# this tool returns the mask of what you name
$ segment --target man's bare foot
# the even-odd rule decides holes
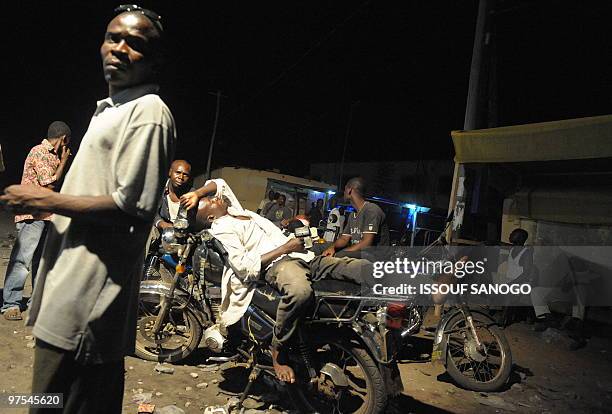
[[[287,365],[283,365],[278,363],[278,357],[279,351],[273,348],[271,350],[273,362],[273,365],[277,378],[282,381],[289,383],[295,383],[295,374],[292,368]]]

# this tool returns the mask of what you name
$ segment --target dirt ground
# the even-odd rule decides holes
[[[443,369],[432,365],[427,358],[431,348],[431,339],[424,335],[414,339],[414,347],[404,353],[400,369],[405,389],[388,410],[389,413],[491,413],[501,412],[542,413],[612,413],[612,335],[610,326],[591,322],[589,326],[590,339],[585,347],[576,351],[565,350],[563,339],[553,338],[547,342],[543,336],[532,331],[530,326],[524,323],[514,324],[505,330],[511,347],[515,366],[510,382],[504,391],[487,395],[464,390],[454,385]],[[240,392],[246,382],[245,370],[230,363],[220,365],[206,364],[206,353],[202,352],[186,365],[175,365],[173,374],[155,372],[155,364],[132,357],[126,358],[126,379],[123,413],[137,414],[137,399],[148,396],[159,412],[182,412],[177,410],[159,410],[167,406],[176,406],[188,413],[202,413],[206,406],[226,404],[229,398]],[[0,392],[26,393],[30,391],[34,349],[30,330],[21,322],[10,322],[0,317]],[[292,410],[274,390],[260,383],[252,391],[253,398],[247,400],[252,413],[259,412],[278,413]],[[11,248],[14,228],[9,217],[0,214],[0,274],[3,279]],[[0,413],[26,413],[25,409],[0,408]],[[24,293],[27,298],[30,294],[31,288],[29,282]]]

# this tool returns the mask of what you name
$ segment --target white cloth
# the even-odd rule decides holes
[[[229,201],[231,205],[228,208],[228,214],[236,216],[244,215],[244,210],[241,205],[237,198],[225,180],[218,178],[220,179],[213,179],[205,181],[205,186],[206,185],[212,182],[216,183],[217,190],[214,197],[226,197]],[[203,201],[200,201],[199,209],[200,208]]]
[[[334,242],[344,227],[345,218],[340,212],[339,208],[336,207],[330,211],[327,222],[326,230],[324,235],[324,239],[329,242]]]
[[[221,325],[225,328],[235,323],[242,317],[252,298],[254,291],[254,281],[258,280],[262,271],[261,266],[261,255],[265,254],[286,243],[289,239],[283,232],[270,221],[249,210],[242,210],[240,214],[234,214],[237,210],[233,208],[234,212],[219,218],[214,221],[209,232],[220,241],[228,253],[229,267],[225,267],[222,279]],[[306,253],[292,253],[288,256],[302,259],[308,262],[314,258],[314,252]],[[247,220],[238,218],[235,216],[244,216],[250,218]],[[282,256],[275,260],[280,260]]]
[[[508,254],[507,267],[507,276],[508,281],[512,281],[516,279],[523,274],[524,268],[520,263],[521,258],[527,250],[526,247],[520,251],[516,257],[513,257],[511,253]]]
[[[138,291],[144,246],[160,201],[175,142],[175,129],[173,117],[164,102],[155,93],[157,85],[143,85],[132,88],[99,102],[73,163],[65,178],[61,193],[76,196],[111,196],[118,208],[134,218],[127,225],[110,225],[55,215],[51,223],[33,294],[31,310],[27,323],[34,326],[33,335],[52,345],[81,355],[98,363],[120,360],[134,348]]]
[[[166,197],[167,198],[168,210],[170,217],[171,221],[173,222],[176,220],[180,206],[180,201],[174,202],[171,198],[170,194],[167,194]]]

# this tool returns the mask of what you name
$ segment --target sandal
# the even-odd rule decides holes
[[[18,321],[23,319],[19,308],[9,308],[3,314],[5,319],[11,321]]]

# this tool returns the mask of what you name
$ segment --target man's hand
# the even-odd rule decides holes
[[[336,252],[334,246],[332,245],[323,251],[322,256],[334,256],[335,252]]]
[[[48,211],[49,207],[49,200],[55,193],[51,190],[46,188],[33,185],[13,185],[5,188],[5,194],[0,197],[0,203],[7,209],[19,214],[30,214],[42,211]]]
[[[280,222],[282,227],[285,228],[287,227],[291,220],[289,219],[284,219]]]
[[[67,162],[71,154],[71,152],[69,148],[65,145],[62,145],[60,148],[60,162],[65,163]]]
[[[187,193],[186,193],[180,197],[180,201],[181,205],[185,207],[187,210],[191,210],[192,208],[197,207],[200,198],[198,196],[196,192],[189,192]]]
[[[304,245],[304,241],[300,238],[291,238],[284,246],[286,253],[299,252],[304,252],[305,250]]]

